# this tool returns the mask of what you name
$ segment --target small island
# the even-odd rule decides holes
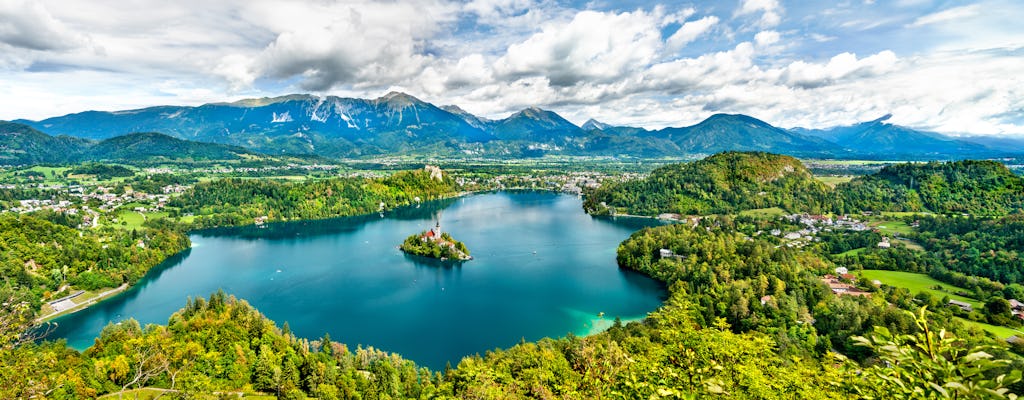
[[[442,233],[439,220],[435,227],[423,233],[411,235],[404,241],[400,247],[401,250],[407,253],[420,256],[435,258],[443,260],[453,260],[464,261],[472,259],[466,246],[461,242],[454,239],[447,233]]]

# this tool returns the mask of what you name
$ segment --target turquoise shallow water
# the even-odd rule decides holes
[[[132,289],[88,309],[57,319],[58,327],[51,337],[64,337],[73,348],[86,349],[106,324],[132,317],[145,323],[166,323],[169,315],[184,306],[187,297],[207,296],[218,289],[244,299],[280,325],[287,320],[292,331],[302,337],[317,338],[329,332],[332,339],[354,347],[358,344],[395,352],[433,369],[443,368],[446,362],[456,365],[463,356],[513,345],[519,341],[589,332],[601,311],[606,319],[639,317],[658,307],[667,293],[663,285],[642,275],[617,268],[614,257],[617,245],[634,231],[656,221],[643,219],[597,219],[584,214],[576,196],[531,192],[497,192],[432,203],[371,216],[208,231],[192,234],[193,248],[166,261]],[[439,214],[443,229],[467,245],[475,259],[458,265],[406,255],[396,248],[406,236],[430,228]]]

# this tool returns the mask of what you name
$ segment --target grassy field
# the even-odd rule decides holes
[[[901,243],[906,246],[907,249],[920,251],[924,251],[924,247],[919,244],[910,240],[904,239],[893,239],[892,241],[895,243]]]
[[[885,220],[872,223],[871,226],[879,230],[882,234],[891,235],[897,234],[900,235],[907,235],[913,232],[913,228],[903,221],[889,220]]]
[[[976,326],[1000,338],[1006,338],[1017,335],[1020,336],[1024,336],[1024,332],[1007,327],[991,325],[986,323],[972,321],[958,317],[954,317],[958,320],[969,326]]]
[[[859,249],[854,249],[843,252],[838,254],[838,256],[850,256],[859,254],[864,251],[868,249],[866,248],[857,248]]]
[[[874,280],[878,280],[890,286],[908,288],[912,293],[927,292],[939,298],[946,296],[953,300],[963,301],[972,305],[975,309],[979,309],[983,307],[983,303],[975,299],[952,294],[957,291],[965,291],[964,289],[938,281],[924,274],[882,270],[864,270],[860,273],[865,279]],[[942,290],[932,289],[937,286],[942,287]]]
[[[746,210],[740,212],[739,215],[743,216],[762,217],[776,217],[781,216],[787,214],[783,209],[776,207],[772,207],[770,208],[766,208]]]
[[[133,211],[124,210],[118,212],[118,222],[113,226],[128,229],[140,228],[144,222],[146,217],[141,214],[141,213]]]
[[[846,176],[815,176],[815,180],[816,179],[824,183],[829,186],[834,188],[837,184],[848,182],[852,180],[856,176],[850,175]]]

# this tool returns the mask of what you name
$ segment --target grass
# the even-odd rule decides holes
[[[905,239],[892,239],[892,242],[897,243],[897,242],[903,244],[907,249],[919,251],[924,251],[925,249],[919,244],[913,241]]]
[[[867,250],[867,248],[856,248],[858,249],[854,249],[843,252],[838,254],[838,256],[850,256],[859,254]]]
[[[983,302],[974,299],[954,294],[954,292],[967,290],[938,281],[925,274],[894,271],[882,270],[864,270],[860,273],[865,279],[872,280],[878,280],[885,284],[895,287],[901,287],[909,289],[912,293],[927,292],[936,297],[941,298],[948,295],[950,299],[965,302],[971,304],[975,309],[979,309],[983,307]],[[932,289],[937,286],[942,287],[942,290]]]
[[[739,216],[764,217],[776,217],[785,215],[786,213],[783,209],[776,207],[772,207],[770,208],[765,208],[746,210],[739,212]]]
[[[820,181],[833,188],[837,185],[841,183],[845,183],[850,181],[856,177],[851,175],[847,175],[845,176],[815,176],[815,180],[816,179]]]
[[[1024,335],[1024,332],[1007,327],[1001,326],[997,326],[985,323],[968,320],[960,317],[954,317],[958,320],[969,326],[974,326],[984,330],[1000,338],[1006,338],[1017,335]]]
[[[113,227],[120,227],[126,229],[132,229],[141,227],[147,218],[144,215],[138,212],[132,211],[120,211],[118,214],[118,222]]]
[[[913,228],[903,221],[889,220],[884,220],[872,224],[872,227],[878,229],[881,233],[890,235],[891,236],[895,234],[902,235],[907,235],[913,233]]]

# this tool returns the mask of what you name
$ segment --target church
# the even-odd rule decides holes
[[[421,239],[425,240],[436,241],[440,240],[442,232],[439,220],[438,220],[434,228],[424,233]]]

